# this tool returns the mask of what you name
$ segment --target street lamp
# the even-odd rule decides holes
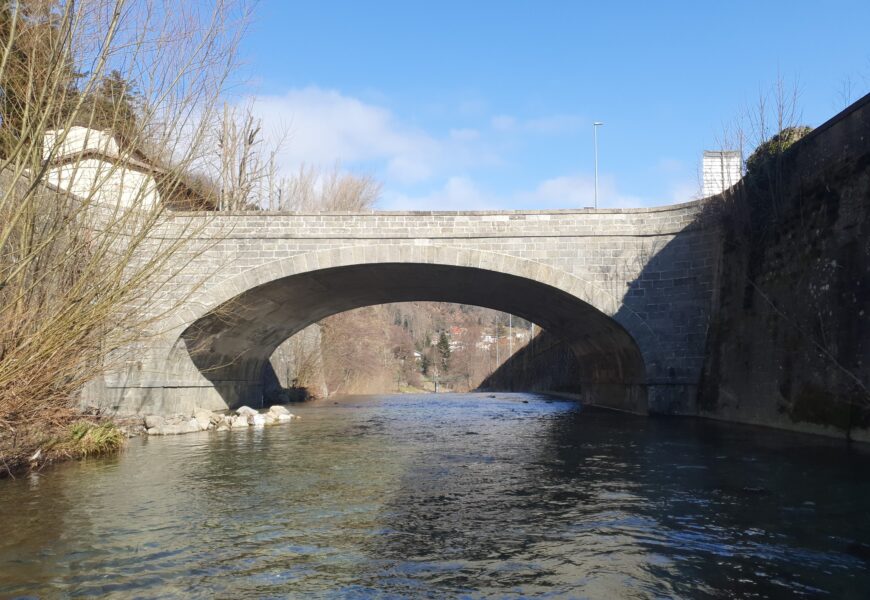
[[[599,188],[598,179],[598,136],[597,129],[605,123],[596,120],[595,122],[593,122],[594,144],[595,181],[595,187],[594,208],[598,209],[598,186]]]

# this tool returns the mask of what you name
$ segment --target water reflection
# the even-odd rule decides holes
[[[865,516],[870,505],[869,456],[827,440],[707,422],[646,419],[593,410],[536,396],[514,394],[490,398],[484,395],[355,398],[299,407],[304,420],[287,427],[137,440],[122,457],[68,465],[29,479],[0,483],[0,505],[11,526],[0,541],[0,595],[250,597],[301,595],[320,597],[481,597],[700,598],[814,596],[826,591],[834,597],[861,598],[870,586],[870,527]]]

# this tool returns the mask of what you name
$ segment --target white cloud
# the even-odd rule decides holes
[[[519,194],[518,198],[525,205],[537,208],[577,208],[592,207],[595,202],[595,184],[593,176],[581,175],[574,174],[548,179],[542,182],[532,191]],[[612,176],[606,175],[599,178],[598,202],[599,208],[619,208],[643,206],[647,202],[642,198],[625,194],[619,191],[615,180]]]
[[[594,177],[582,175],[567,175],[544,180],[533,188],[502,196],[483,189],[470,178],[457,176],[449,178],[442,188],[417,196],[389,192],[385,193],[379,208],[386,210],[447,210],[546,209],[591,207],[594,203]],[[599,208],[625,208],[646,206],[656,204],[640,197],[621,193],[612,177],[606,175],[599,180]]]
[[[287,139],[279,156],[280,167],[288,171],[295,171],[300,164],[379,163],[385,166],[387,178],[400,183],[413,183],[427,180],[435,176],[475,166],[499,163],[500,157],[481,140],[480,131],[470,128],[457,128],[440,137],[402,122],[389,109],[334,91],[312,86],[288,91],[285,95],[261,96],[253,99],[254,112],[263,122],[265,131],[287,129]]]
[[[439,142],[425,132],[399,124],[390,111],[332,90],[326,90],[316,87],[291,90],[282,96],[261,96],[253,99],[254,112],[263,121],[265,130],[286,129],[288,136],[279,158],[282,167],[292,171],[301,163],[316,164],[347,163],[382,160],[391,164],[391,174],[402,180],[413,180],[430,175],[432,169],[427,166],[439,152]]]
[[[380,208],[388,210],[494,210],[502,207],[497,198],[487,195],[470,178],[455,176],[447,179],[442,188],[420,196],[412,196],[396,193],[385,193]]]
[[[556,135],[585,126],[586,122],[577,115],[553,115],[523,120],[504,114],[491,117],[487,126],[482,114],[483,128],[457,127],[435,134],[405,122],[385,106],[385,100],[369,101],[315,86],[290,90],[282,95],[261,96],[251,99],[256,116],[262,119],[264,132],[287,129],[288,138],[279,156],[279,167],[286,172],[295,172],[301,164],[328,165],[340,163],[352,168],[374,169],[384,179],[385,189],[379,208],[411,210],[449,210],[515,208],[542,209],[592,206],[594,199],[594,179],[588,175],[569,174],[544,180],[523,190],[499,194],[479,184],[471,175],[481,167],[505,164],[500,152],[505,150],[504,139],[495,132],[523,136]],[[599,207],[635,207],[667,202],[668,198],[658,198],[653,202],[620,191],[613,176],[602,175],[599,187]],[[690,185],[678,182],[670,191],[671,201],[688,200]],[[678,161],[664,160],[656,167],[661,171],[673,171],[679,167]],[[416,189],[432,190],[413,195],[405,191],[412,183]]]

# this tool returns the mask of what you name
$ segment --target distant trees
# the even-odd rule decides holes
[[[272,357],[274,368],[286,382],[298,377],[298,384],[315,392],[320,389],[318,381],[325,381],[328,393],[377,393],[409,388],[430,389],[437,378],[440,390],[446,388],[458,391],[471,389],[494,369],[494,344],[485,340],[494,331],[488,326],[481,326],[479,322],[496,324],[507,319],[506,315],[481,307],[434,302],[411,302],[367,307],[328,317],[286,341]],[[320,346],[305,345],[303,341],[313,339],[309,332],[313,329],[320,331]],[[283,365],[281,355],[287,347],[291,349],[284,357],[296,357],[288,370]],[[300,370],[298,376],[293,375],[296,362],[301,365],[316,365],[316,369]],[[300,360],[306,351],[313,354],[312,360]],[[456,327],[458,331],[448,334],[449,327]],[[508,347],[502,338],[505,354]]]
[[[94,91],[85,98],[85,109],[76,121],[76,124],[94,129],[111,131],[121,146],[128,147],[135,144],[141,133],[143,117],[143,99],[134,82],[128,81],[117,69],[113,69],[110,73],[102,78]],[[132,148],[141,154],[145,153],[139,148]]]

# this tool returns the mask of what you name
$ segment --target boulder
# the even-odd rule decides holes
[[[278,416],[278,422],[280,423],[284,423],[289,422],[293,419],[293,415],[291,414],[281,414],[279,415]]]
[[[267,425],[271,425],[275,424],[279,422],[278,416],[275,414],[270,412],[265,414],[266,424]]]
[[[188,432],[197,432],[205,429],[201,425],[200,421],[194,417],[185,423]],[[206,429],[208,425],[206,421]]]
[[[227,431],[231,428],[226,423],[221,423],[217,425],[216,430],[217,432]]]
[[[161,428],[161,435],[176,435],[190,432],[186,423],[179,423],[177,424],[169,424],[165,425]]]
[[[247,406],[243,406],[235,410],[238,415],[249,415],[253,416],[259,412]]]
[[[256,427],[261,427],[265,426],[266,422],[266,415],[258,413],[252,416],[252,424]]]
[[[153,427],[146,429],[146,433],[149,435],[161,435],[163,434],[162,430],[162,426],[160,427]]]
[[[285,414],[290,414],[288,410],[283,406],[278,405],[274,405],[269,408],[269,412],[276,415]]]
[[[157,415],[148,415],[144,417],[145,427],[150,430],[151,429],[158,428],[165,424],[165,420],[164,417]]]
[[[248,427],[249,424],[247,415],[239,415],[233,418],[231,426],[234,428]]]
[[[203,431],[209,429],[211,425],[211,412],[205,413],[200,411],[196,413],[193,419],[198,426],[199,430]]]

